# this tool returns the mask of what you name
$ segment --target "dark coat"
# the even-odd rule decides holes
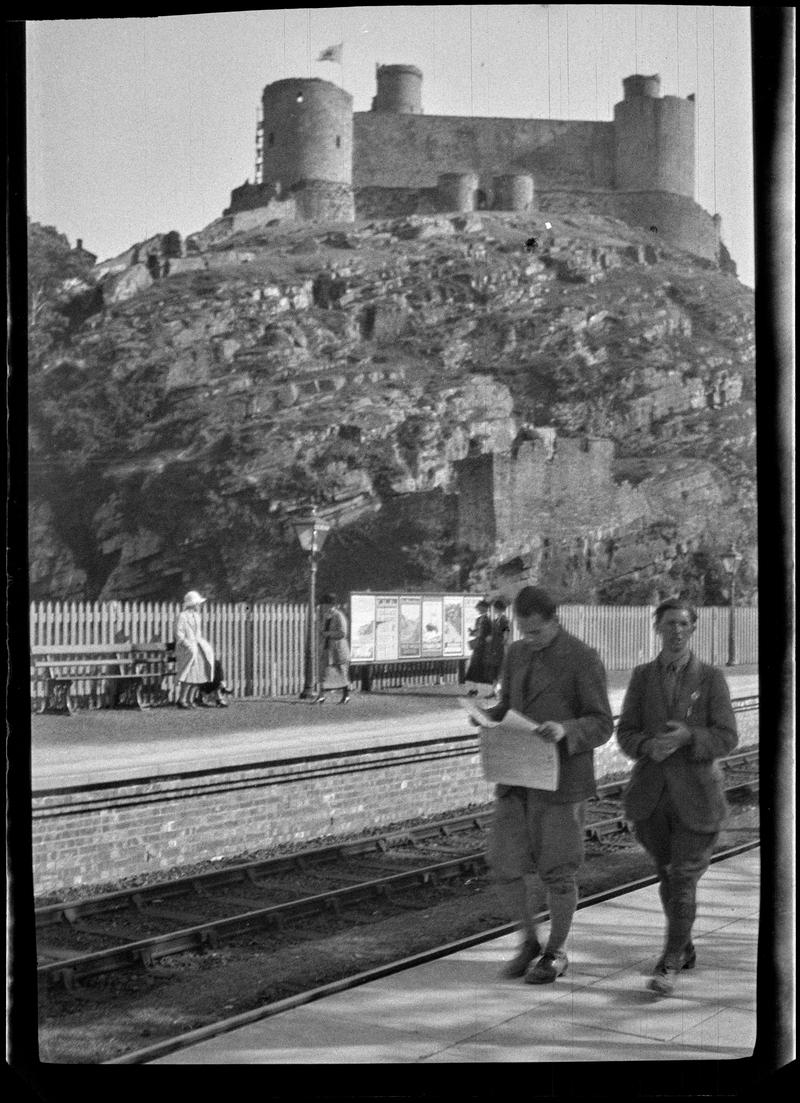
[[[490,665],[488,652],[492,629],[491,618],[486,614],[482,614],[477,617],[474,627],[470,632],[470,647],[472,652],[465,676],[465,680],[481,683],[491,683],[494,679],[494,672]]]
[[[510,624],[508,618],[505,614],[500,614],[491,624],[491,633],[487,642],[487,658],[486,665],[488,670],[492,675],[492,682],[496,679],[501,671],[510,633]]]
[[[617,736],[620,747],[627,756],[636,760],[624,798],[625,813],[631,820],[644,820],[651,814],[664,788],[668,790],[680,819],[690,830],[706,833],[717,831],[727,811],[720,771],[714,760],[730,753],[737,745],[736,723],[726,681],[721,671],[692,655],[684,673],[678,699],[671,709],[665,695],[657,660],[635,667],[624,699]],[[643,753],[645,742],[662,730],[668,719],[681,720],[691,730],[691,742],[681,747],[662,762],[656,762]]]
[[[537,660],[531,667],[532,649],[525,640],[514,641],[508,648],[502,674],[502,686],[499,704],[488,711],[490,717],[500,721],[510,707],[537,722],[555,720],[565,727],[565,737],[558,743],[559,763],[559,784],[556,792],[538,791],[544,800],[554,803],[578,802],[596,794],[593,757],[593,749],[607,742],[613,733],[613,718],[608,699],[605,670],[597,652],[562,628],[552,643],[537,654]],[[508,786],[497,786],[498,796],[508,791]]]

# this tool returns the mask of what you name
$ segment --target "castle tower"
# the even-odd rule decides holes
[[[293,189],[297,193],[300,216],[308,218],[353,218],[352,179],[353,124],[352,97],[339,86],[320,79],[287,78],[266,86],[262,95],[263,122],[262,127],[262,178],[264,185],[273,185],[282,195]]]
[[[389,112],[397,114],[422,114],[421,97],[422,73],[416,66],[405,64],[379,66],[376,71],[377,95],[372,99],[372,112]]]
[[[618,190],[654,190],[675,193],[694,199],[695,187],[695,99],[660,95],[660,78],[657,74],[650,76],[636,74],[623,79],[624,100],[614,106],[615,152],[615,185]]]
[[[471,172],[439,173],[437,180],[437,194],[439,210],[443,212],[469,212],[476,210],[477,190],[479,181],[477,173]]]
[[[526,211],[530,209],[533,203],[534,193],[534,184],[532,176],[528,174],[515,173],[495,176],[493,181],[494,195],[492,207],[496,210],[519,211]]]

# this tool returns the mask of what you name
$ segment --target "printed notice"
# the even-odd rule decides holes
[[[379,661],[393,661],[398,659],[398,596],[376,596],[375,601],[376,617],[375,658]]]
[[[370,661],[375,658],[375,599],[367,595],[353,595],[350,602],[351,614],[351,662]]]
[[[440,597],[435,599],[422,598],[422,656],[442,656],[443,646],[442,599]]]
[[[459,698],[459,705],[480,724],[481,756],[484,775],[489,782],[553,791],[558,788],[558,746],[536,735],[537,724],[514,710],[509,710],[501,722],[492,720],[485,711],[465,698]]]
[[[451,596],[445,595],[443,599],[444,621],[444,632],[443,649],[444,655],[461,656],[464,650],[463,612],[463,600],[461,596]]]

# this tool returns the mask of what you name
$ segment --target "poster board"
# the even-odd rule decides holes
[[[350,597],[351,662],[358,664],[443,659],[463,659],[470,657],[469,634],[478,616],[476,606],[482,594],[453,593],[353,592]]]

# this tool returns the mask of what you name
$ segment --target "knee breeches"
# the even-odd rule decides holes
[[[542,881],[552,892],[568,892],[574,887],[576,874],[584,859],[584,823],[585,801],[559,804],[546,801],[537,791],[515,786],[497,798],[494,818],[487,854],[494,879],[498,882],[512,881],[529,874],[538,873]]]

